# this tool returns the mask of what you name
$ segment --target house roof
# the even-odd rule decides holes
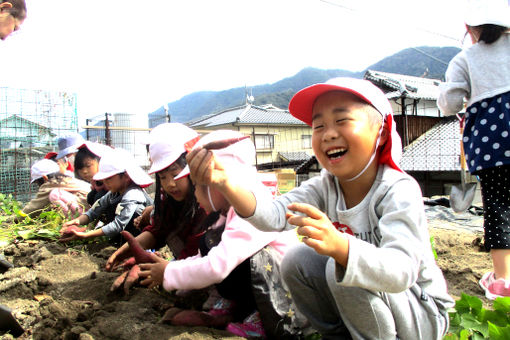
[[[364,79],[369,80],[384,91],[388,99],[398,98],[404,96],[408,98],[414,99],[437,100],[439,93],[439,88],[440,80],[390,73],[371,70],[367,70],[364,75]]]
[[[404,149],[402,159],[400,163],[401,167],[404,171],[460,171],[459,157],[460,153],[460,141],[461,139],[458,119],[454,116],[452,117],[447,117],[439,123],[435,125],[425,133]]]
[[[228,124],[271,124],[278,125],[282,124],[289,125],[306,125],[305,123],[295,118],[286,110],[276,109],[271,106],[267,107],[263,107],[247,104],[242,106],[232,108],[213,114],[200,117],[187,123],[188,126],[196,128],[205,127],[211,127]]]
[[[280,152],[279,151],[278,156],[285,161],[305,161],[309,160],[312,156],[307,153],[303,151],[298,151],[296,152]]]
[[[1,120],[0,121],[0,125],[4,125],[8,122],[13,121],[17,121],[21,123],[21,124],[25,124],[25,126],[19,126],[20,128],[22,127],[26,127],[31,126],[39,128],[37,129],[42,129],[47,131],[51,131],[51,129],[45,126],[14,114],[10,116]]]

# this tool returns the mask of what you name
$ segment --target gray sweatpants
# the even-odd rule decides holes
[[[307,318],[314,329],[321,333],[324,339],[401,339],[441,339],[448,326],[446,315],[441,314],[432,298],[422,293],[418,285],[400,293],[390,293],[374,292],[356,287],[346,287],[338,284],[333,276],[334,271],[329,266],[335,266],[335,262],[332,258],[318,254],[311,247],[301,244],[287,251],[282,263],[282,274],[297,307]]]

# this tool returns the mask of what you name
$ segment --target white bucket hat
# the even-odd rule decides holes
[[[465,23],[470,26],[477,26],[485,24],[491,24],[506,27],[510,27],[510,9],[509,0],[467,0],[465,19]]]
[[[188,150],[187,147],[192,146],[199,138],[198,133],[183,124],[177,123],[168,123],[159,125],[152,131],[154,132],[156,128],[159,128],[157,135],[150,145],[149,150],[150,156],[152,163],[149,174],[155,173],[167,168],[177,160],[182,154]],[[173,179],[177,180],[189,174],[189,167],[187,166]]]
[[[29,183],[32,183],[38,179],[48,175],[50,174],[57,173],[60,171],[59,165],[54,161],[47,159],[43,159],[34,163],[31,168],[31,182]]]
[[[323,94],[332,91],[339,91],[351,93],[365,102],[371,105],[379,111],[388,125],[388,130],[390,134],[388,139],[382,148],[379,155],[379,163],[387,164],[391,167],[397,170],[402,171],[398,165],[402,156],[402,146],[400,137],[397,132],[395,123],[393,119],[393,111],[391,105],[383,92],[376,86],[369,81],[353,78],[339,77],[330,79],[324,83],[315,84],[301,90],[294,95],[289,104],[289,110],[292,115],[311,126],[312,120],[313,105],[318,97]]]
[[[60,159],[69,154],[77,152],[79,147],[84,144],[85,140],[81,135],[76,133],[59,138],[57,142],[59,151],[56,157],[57,160]]]
[[[121,149],[112,149],[103,154],[99,163],[98,171],[92,178],[97,181],[105,179],[124,172],[128,174],[132,181],[141,187],[146,187],[152,184],[153,180],[145,173],[141,167],[136,164],[136,160],[134,158],[127,150]]]

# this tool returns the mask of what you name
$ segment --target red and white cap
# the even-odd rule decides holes
[[[175,162],[182,154],[188,150],[187,147],[192,146],[200,139],[198,133],[185,125],[178,123],[165,123],[157,126],[155,129],[160,127],[155,138],[151,143],[149,147],[149,152],[152,163],[149,174],[155,173],[165,169]],[[189,175],[189,167],[187,166],[173,179],[177,180],[188,175]]]
[[[59,165],[54,161],[49,159],[43,159],[34,163],[31,168],[31,183],[38,179],[48,175],[50,174],[57,173],[60,171]]]
[[[510,5],[509,0],[468,0],[466,6],[465,23],[470,26],[477,26],[487,24],[491,24],[510,28]]]
[[[117,149],[112,149],[104,153],[99,162],[98,172],[92,178],[97,181],[105,179],[124,172],[128,174],[132,181],[141,187],[146,187],[152,184],[153,180],[145,173],[141,167],[136,164],[136,160],[134,158],[127,150],[116,148]]]
[[[340,77],[333,78],[325,82],[312,85],[301,90],[294,95],[289,104],[289,111],[293,116],[307,124],[312,126],[312,119],[313,107],[317,98],[325,93],[333,91],[338,91],[351,93],[365,102],[371,105],[380,112],[387,123],[390,134],[388,139],[384,145],[380,147],[379,163],[388,165],[397,170],[402,171],[398,165],[402,156],[402,146],[400,137],[396,131],[396,127],[393,118],[393,111],[391,105],[383,92],[376,86],[369,81],[353,78]]]

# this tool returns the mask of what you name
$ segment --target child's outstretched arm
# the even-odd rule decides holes
[[[244,217],[252,216],[256,207],[256,199],[251,191],[236,183],[232,183],[229,179],[222,164],[216,159],[211,151],[201,147],[195,147],[186,157],[190,170],[190,175],[193,182],[199,185],[208,185],[213,187],[222,193],[236,211],[239,216]]]
[[[292,211],[303,213],[305,216],[298,215],[288,212],[286,217],[289,224],[297,226],[297,231],[299,235],[304,236],[303,242],[314,249],[317,253],[335,258],[336,262],[345,267],[347,266],[349,247],[348,239],[337,230],[326,215],[318,209],[311,205],[303,203],[293,203],[288,205],[288,209]]]

